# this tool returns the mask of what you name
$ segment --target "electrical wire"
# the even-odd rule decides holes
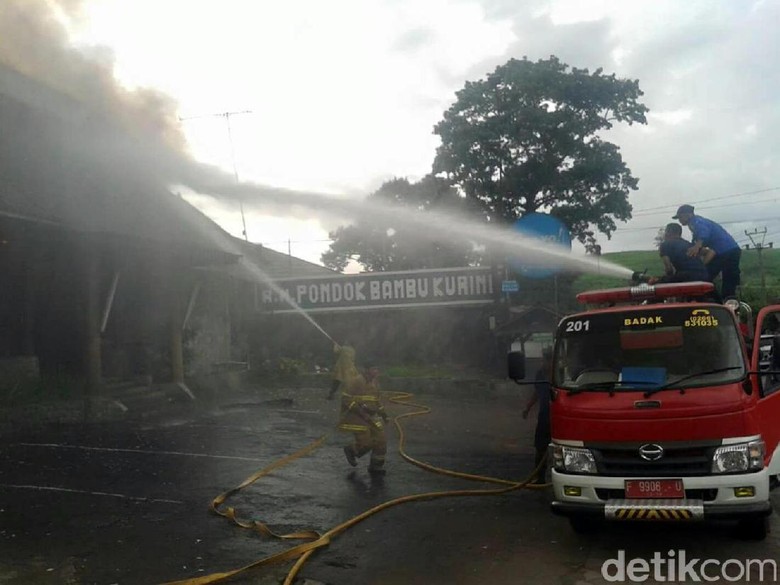
[[[780,190],[780,186],[776,186],[763,189],[751,191],[736,193],[714,197],[701,199],[689,203],[695,205],[702,203],[727,199],[731,199],[744,196],[752,195]],[[660,206],[636,210],[635,215],[642,215],[647,212],[659,210],[671,210],[676,209],[677,205],[673,204]]]
[[[771,217],[760,217],[717,222],[721,225],[748,224],[746,223],[762,223],[780,220],[780,216],[775,216]],[[618,227],[615,231],[635,231],[658,230],[664,226],[649,226],[629,227],[625,227]]]

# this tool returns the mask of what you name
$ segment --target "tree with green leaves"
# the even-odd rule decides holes
[[[568,225],[574,237],[591,249],[597,244],[594,228],[609,238],[616,228],[615,220],[627,221],[632,216],[628,196],[638,183],[624,162],[616,145],[604,140],[603,135],[615,122],[646,123],[647,108],[638,100],[643,95],[636,80],[619,79],[598,69],[592,73],[585,69],[570,68],[553,56],[536,62],[512,59],[482,80],[468,83],[456,94],[457,99],[433,130],[442,138],[433,167],[434,173],[443,175],[471,199],[479,202],[492,223],[510,222],[527,213],[537,211],[550,213]]]
[[[654,246],[659,249],[661,245],[664,241],[665,237],[665,227],[660,227],[662,228],[659,228],[654,238]]]
[[[405,178],[397,178],[387,181],[375,192],[368,196],[364,214],[351,225],[340,227],[329,235],[333,242],[328,251],[321,256],[324,265],[335,270],[343,270],[351,259],[356,261],[369,271],[403,270],[466,266],[474,263],[478,257],[472,243],[453,239],[438,241],[429,237],[413,226],[406,225],[400,214],[396,217],[391,214],[376,213],[376,209],[398,207],[421,213],[432,212],[467,213],[473,216],[475,212],[467,210],[472,204],[445,180],[429,175],[415,183]]]

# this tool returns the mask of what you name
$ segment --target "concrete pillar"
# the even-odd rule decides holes
[[[99,260],[98,251],[88,245],[82,246],[84,262],[85,297],[84,310],[84,330],[85,334],[84,351],[85,394],[84,399],[84,410],[85,418],[89,418],[92,411],[92,403],[100,394],[102,376],[101,336],[100,332],[101,314],[99,266]]]
[[[175,285],[171,287],[170,309],[170,353],[172,382],[179,384],[184,382],[184,365],[183,356],[182,333],[183,318],[181,308],[181,301],[178,288]]]
[[[26,356],[32,356],[36,355],[35,338],[36,294],[37,296],[36,281],[36,264],[39,260],[38,256],[29,252],[25,260],[24,275],[25,283],[23,313],[23,322],[22,353]]]

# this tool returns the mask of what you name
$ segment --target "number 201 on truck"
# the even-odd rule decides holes
[[[702,298],[713,290],[712,283],[697,282],[637,286],[580,293],[578,300],[592,308],[565,318],[558,325],[549,377],[551,397],[551,438],[548,455],[553,491],[552,512],[568,517],[575,531],[588,532],[605,521],[665,521],[738,520],[741,531],[751,538],[764,539],[771,507],[769,491],[777,484],[780,464],[780,304],[762,308],[754,320],[750,306],[732,299],[721,305]],[[525,377],[525,359],[521,352],[509,353],[509,376],[518,381]]]

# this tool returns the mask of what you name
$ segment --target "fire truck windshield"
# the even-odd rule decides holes
[[[690,388],[708,386],[736,381],[744,377],[746,370],[738,330],[730,311],[724,307],[667,307],[658,304],[657,308],[647,308],[573,316],[562,321],[558,331],[553,380],[557,387],[577,391],[609,389],[615,391],[640,389],[650,391],[664,387],[675,388]]]

